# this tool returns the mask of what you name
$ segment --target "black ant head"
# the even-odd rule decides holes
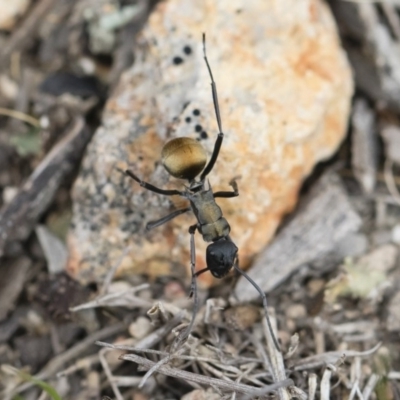
[[[212,275],[217,278],[221,278],[228,274],[235,262],[237,257],[238,249],[236,245],[231,241],[227,240],[221,240],[214,242],[207,247],[206,254],[206,258],[207,266]]]
[[[176,178],[183,179],[187,179],[191,182],[203,170],[207,161],[207,155],[205,149],[197,140],[186,137],[179,137],[171,140],[165,144],[162,150],[162,162],[165,168],[170,175]]]

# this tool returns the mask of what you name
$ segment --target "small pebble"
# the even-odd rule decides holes
[[[143,317],[138,317],[136,321],[130,324],[129,329],[128,329],[131,336],[136,339],[141,339],[145,337],[153,328],[149,319],[145,317],[141,316]]]
[[[290,306],[289,306],[286,311],[286,316],[289,318],[295,319],[304,318],[306,315],[306,309],[304,305],[302,304],[294,304]]]

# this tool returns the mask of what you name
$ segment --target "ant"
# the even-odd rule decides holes
[[[275,347],[281,350],[272,329],[270,320],[268,315],[266,295],[261,289],[238,265],[238,248],[233,242],[229,235],[231,226],[223,216],[221,209],[216,203],[215,198],[228,198],[237,197],[239,192],[235,177],[229,183],[234,191],[219,191],[214,193],[206,179],[216,163],[224,137],[221,121],[216,84],[207,58],[205,34],[203,33],[202,39],[203,45],[203,56],[210,76],[213,101],[216,118],[219,131],[210,160],[207,164],[207,155],[203,146],[197,140],[187,137],[181,137],[172,139],[165,144],[162,150],[162,164],[169,174],[176,178],[188,180],[189,185],[185,187],[185,191],[161,189],[142,180],[129,170],[125,170],[125,174],[137,182],[146,189],[161,195],[170,196],[180,196],[186,198],[190,203],[190,207],[177,210],[158,220],[149,222],[145,228],[149,230],[159,226],[186,212],[192,211],[197,219],[197,223],[189,227],[192,280],[190,296],[195,295],[193,316],[187,331],[188,335],[192,327],[197,310],[197,287],[196,278],[208,270],[215,278],[222,278],[228,274],[232,267],[249,281],[259,293],[262,299],[266,319]],[[206,259],[207,267],[199,271],[195,272],[195,248],[194,235],[197,229],[200,232],[205,242],[213,242],[206,248]],[[195,178],[200,174],[199,180]]]

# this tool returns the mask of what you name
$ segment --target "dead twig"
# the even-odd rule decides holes
[[[76,166],[91,136],[91,132],[86,128],[82,117],[77,117],[65,136],[50,152],[35,170],[12,201],[0,211],[0,256],[2,255],[7,242],[14,240],[22,240],[28,237],[38,219],[47,208],[51,202],[64,177]]]
[[[119,390],[118,386],[114,380],[114,377],[110,368],[105,358],[105,353],[109,351],[110,351],[110,349],[104,348],[100,350],[99,354],[99,358],[102,365],[104,371],[112,389],[115,396],[117,400],[123,400],[123,396]]]
[[[276,348],[272,339],[272,334],[268,326],[267,322],[264,317],[262,321],[263,325],[264,335],[265,335],[268,348],[268,352],[269,358],[270,363],[266,363],[267,365],[270,364],[274,383],[279,382],[286,380],[286,374],[284,361],[282,352]],[[290,394],[286,387],[280,387],[278,390],[280,400],[290,400],[291,398]],[[277,338],[277,328],[276,323],[275,312],[271,312],[272,310],[271,308],[269,312],[270,316],[270,319],[273,331],[273,333]],[[262,354],[263,352],[263,347],[261,346]]]
[[[330,381],[332,374],[332,370],[333,366],[329,365],[325,370],[321,381],[320,388],[321,393],[320,398],[322,400],[330,400]]]
[[[25,42],[35,36],[35,31],[38,27],[44,17],[54,5],[55,0],[41,0],[34,5],[33,9],[29,12],[27,17],[18,29],[15,30],[8,41],[4,46],[0,52],[0,59],[1,61],[0,66],[3,67],[8,60],[12,53],[16,51],[21,50]]]
[[[384,166],[384,177],[387,188],[397,205],[400,205],[400,194],[398,190],[394,179],[393,172],[393,162],[391,159],[387,158],[387,159]]]
[[[166,365],[160,365],[158,368],[158,372],[165,375],[208,386],[214,386],[222,390],[233,392],[235,391],[239,393],[257,396],[260,392],[253,387],[231,381],[224,380],[180,370]],[[143,368],[148,369],[152,368],[156,363],[139,356],[133,354],[121,355],[121,359],[134,362],[142,366]],[[263,388],[263,393],[267,393],[275,391],[283,387],[293,385],[293,381],[289,379],[284,380],[284,381],[267,386]],[[264,390],[268,388],[268,392],[264,391]]]
[[[338,362],[343,357],[347,358],[354,357],[367,357],[377,351],[381,345],[380,342],[371,349],[363,352],[353,351],[354,350],[336,351],[328,352],[308,357],[301,360],[296,361],[292,366],[295,371],[299,371],[321,367],[325,365],[334,364]]]
[[[139,291],[147,288],[150,286],[147,284],[143,284],[139,286],[132,288],[126,291],[115,293],[110,293],[105,295],[101,295],[89,302],[71,308],[70,311],[75,312],[82,310],[87,309],[102,307],[125,307],[130,309],[135,308],[143,308],[147,309],[152,306],[152,302],[143,299],[133,294]]]
[[[0,107],[0,115],[11,117],[27,123],[37,128],[40,128],[40,122],[35,118],[25,113],[16,110]]]
[[[380,378],[379,375],[375,374],[372,374],[369,378],[366,385],[365,386],[363,392],[362,390],[362,395],[364,400],[368,400],[374,390],[376,385],[378,382]]]
[[[175,316],[163,326],[156,331],[149,335],[144,339],[136,344],[143,349],[154,346],[158,342],[167,334],[182,320],[184,313],[182,312]],[[105,373],[117,400],[121,400],[123,399],[122,395],[119,390],[118,385],[118,377],[114,376],[104,356],[107,351],[118,349],[122,345],[114,345],[101,342],[97,341],[96,344],[104,348],[99,352],[99,357]],[[139,383],[139,387],[142,387],[151,374],[140,379]]]
[[[107,327],[88,336],[79,342],[74,346],[63,353],[55,357],[36,375],[32,378],[40,380],[46,380],[53,376],[67,363],[76,358],[80,357],[85,350],[99,340],[118,334],[126,329],[125,324],[118,323]],[[16,388],[15,393],[20,393],[28,389],[34,385],[34,383],[28,382]]]

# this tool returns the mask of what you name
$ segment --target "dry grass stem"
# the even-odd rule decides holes
[[[362,352],[355,351],[351,350],[328,352],[304,358],[293,363],[293,370],[298,371],[322,367],[329,364],[335,364],[343,358],[360,357],[367,357],[371,355],[378,350],[382,343],[379,343],[372,348],[372,349]]]
[[[368,400],[370,397],[374,392],[375,387],[378,382],[380,378],[377,374],[372,374],[369,378],[363,390],[362,395],[364,400]]]
[[[126,291],[115,293],[111,293],[99,296],[92,301],[71,308],[70,311],[75,312],[82,310],[87,309],[102,307],[125,307],[130,309],[137,308],[142,308],[147,309],[152,306],[152,302],[143,299],[133,294],[139,291],[147,288],[150,286],[148,284],[144,284],[137,287],[132,288]]]
[[[328,365],[323,374],[323,376],[321,380],[320,389],[321,394],[320,395],[320,399],[323,400],[330,400],[330,381],[332,374],[331,366]]]
[[[284,361],[282,352],[276,348],[265,318],[263,318],[262,323],[264,334],[266,338],[267,342],[268,353],[273,380],[275,382],[281,382],[286,380],[286,373]],[[275,315],[275,311],[271,308],[269,308],[270,319],[273,331],[273,333],[277,338],[277,325]],[[290,400],[291,397],[289,392],[285,387],[281,387],[278,389],[278,393],[280,400]]]
[[[171,377],[182,379],[186,381],[198,383],[207,386],[213,386],[222,390],[233,392],[234,391],[244,394],[248,394],[256,396],[260,393],[256,389],[250,386],[241,384],[234,382],[196,374],[171,367],[167,365],[160,365],[158,368],[158,372]],[[121,355],[121,359],[134,362],[142,366],[146,369],[152,368],[156,363],[142,357],[133,354]],[[286,387],[294,383],[291,379],[286,379],[285,381],[273,384],[268,386],[268,392],[272,392],[281,387]]]
[[[314,400],[316,395],[317,388],[318,382],[317,375],[314,373],[310,373],[308,379],[308,391],[309,389],[308,398],[310,400]]]
[[[119,390],[118,386],[115,382],[113,374],[111,370],[105,357],[106,352],[111,351],[108,349],[104,348],[100,350],[99,355],[100,361],[109,383],[117,400],[124,400],[122,395],[120,391]]]
[[[102,329],[91,334],[63,353],[55,357],[37,374],[33,377],[34,379],[43,380],[49,379],[50,377],[55,376],[58,371],[63,368],[64,365],[79,357],[91,346],[97,341],[101,340],[122,332],[126,329],[125,325],[117,322],[116,324]],[[23,384],[16,389],[15,393],[20,393],[32,387],[35,384],[28,382]]]

